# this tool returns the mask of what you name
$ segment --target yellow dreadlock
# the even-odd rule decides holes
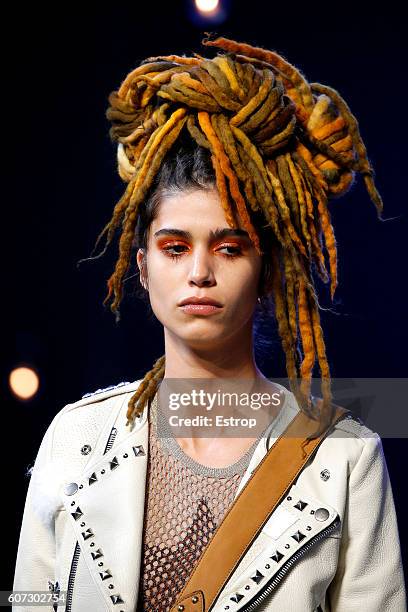
[[[277,53],[224,38],[206,39],[203,44],[224,50],[214,58],[167,56],[149,58],[127,76],[117,91],[110,93],[107,115],[112,124],[109,136],[118,143],[118,172],[128,186],[115,208],[111,219],[99,236],[97,242],[106,234],[105,250],[120,225],[119,255],[115,269],[108,281],[108,293],[104,303],[111,301],[111,310],[118,316],[123,290],[123,279],[129,267],[133,239],[139,210],[166,155],[185,129],[196,143],[210,151],[218,189],[228,224],[232,227],[237,214],[260,254],[259,238],[250,218],[248,206],[263,213],[279,244],[279,249],[270,253],[274,269],[272,292],[279,332],[286,358],[286,368],[291,383],[301,377],[301,387],[293,387],[302,409],[311,414],[310,401],[311,376],[317,355],[322,379],[321,428],[313,436],[317,436],[327,424],[332,414],[330,375],[319,314],[319,307],[310,270],[313,262],[321,279],[327,283],[331,278],[330,291],[332,300],[337,284],[337,258],[336,243],[328,209],[328,199],[345,194],[353,183],[356,171],[361,173],[380,220],[383,204],[373,182],[374,172],[368,160],[355,117],[337,91],[318,83],[308,83],[302,74]],[[164,374],[166,358],[162,355],[146,375],[129,403],[127,415],[129,424],[150,403]],[[304,354],[299,373],[295,357],[299,330]],[[322,236],[328,256],[329,274],[326,269]]]

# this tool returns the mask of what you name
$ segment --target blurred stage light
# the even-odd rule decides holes
[[[18,367],[11,371],[9,378],[9,385],[12,392],[19,400],[28,400],[33,398],[39,389],[39,378],[37,373],[31,367]]]
[[[197,8],[200,12],[207,13],[214,11],[218,8],[219,4],[219,0],[195,0],[195,3]]]
[[[227,20],[229,13],[230,0],[186,0],[187,13],[190,20],[194,25],[201,29],[210,26],[215,26],[220,24]]]

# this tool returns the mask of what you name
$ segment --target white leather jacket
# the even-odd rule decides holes
[[[68,612],[136,612],[140,571],[149,426],[146,409],[131,432],[125,427],[127,403],[141,381],[136,381],[93,394],[65,407],[57,413],[44,435],[30,479],[20,536],[13,590],[66,591],[66,603],[57,608]],[[300,473],[285,499],[275,510],[221,591],[211,612],[247,610],[283,612],[406,612],[406,599],[399,538],[393,496],[380,438],[357,420],[348,418],[339,422]],[[281,414],[268,435],[261,438],[237,490],[238,494],[256,466],[299,409],[293,393],[283,388],[287,395]],[[39,608],[14,605],[14,611],[36,612]]]

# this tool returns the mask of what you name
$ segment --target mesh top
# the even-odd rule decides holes
[[[141,570],[137,611],[168,612],[186,583],[205,547],[233,501],[240,482],[263,432],[241,458],[233,464],[222,468],[215,468],[202,465],[184,453],[173,436],[163,437],[166,427],[165,420],[157,404],[157,393],[148,412],[149,426],[149,441]]]

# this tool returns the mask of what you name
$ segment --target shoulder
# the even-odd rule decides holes
[[[83,395],[82,398],[73,403],[67,404],[64,408],[66,411],[76,409],[84,406],[101,402],[105,402],[105,400],[110,400],[124,394],[136,391],[142,379],[132,382],[121,382],[115,385],[112,385],[108,387],[99,389],[93,392],[89,392]]]
[[[55,418],[58,420],[65,417],[74,419],[84,417],[92,412],[101,413],[107,413],[112,406],[116,404],[118,400],[127,395],[131,396],[137,389],[142,379],[132,382],[124,382],[94,391],[83,395],[81,399],[66,405],[57,413]]]
[[[384,458],[381,439],[379,435],[365,424],[364,421],[351,411],[347,409],[345,415],[338,420],[330,429],[328,433],[319,445],[315,456],[321,464],[337,462],[338,466],[343,465],[346,473],[350,474],[360,460],[373,461],[374,459],[381,462]],[[288,391],[291,400],[288,405],[292,416],[299,413],[300,409],[292,391]],[[313,402],[318,405],[322,402],[322,398],[318,396],[312,396]],[[335,407],[339,408],[342,407],[334,403]],[[316,427],[319,425],[317,420]]]
[[[350,474],[360,462],[371,463],[377,461],[383,462],[384,458],[382,444],[380,436],[374,431],[365,425],[361,419],[352,413],[349,413],[346,417],[337,422],[330,433],[323,441],[321,445],[321,454],[325,454],[335,456],[338,461],[342,460],[348,463],[348,473]]]
[[[132,382],[123,382],[103,389],[99,389],[92,393],[87,393],[79,400],[67,404],[56,413],[49,426],[44,437],[47,438],[49,454],[53,454],[56,445],[60,444],[63,438],[68,445],[72,440],[92,439],[96,436],[117,406],[125,402],[135,393],[142,379]]]

